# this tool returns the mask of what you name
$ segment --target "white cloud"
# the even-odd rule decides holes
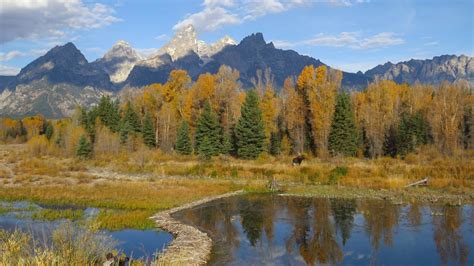
[[[374,48],[391,46],[403,44],[404,40],[401,38],[397,37],[395,33],[391,32],[382,32],[371,37],[365,38],[360,41],[359,46],[359,47],[363,49],[370,48]]]
[[[369,49],[385,47],[403,44],[405,41],[392,32],[384,32],[376,34],[372,36],[362,37],[360,33],[356,32],[342,32],[338,35],[330,35],[320,34],[310,39],[294,42],[282,40],[275,40],[274,42],[275,46],[282,48],[288,48],[298,46],[317,46],[340,47],[346,47],[354,49]]]
[[[189,15],[184,19],[179,22],[172,28],[176,30],[184,27],[191,24],[199,31],[212,31],[217,29],[224,25],[240,24],[241,21],[236,15],[229,12],[225,9],[221,7],[207,7],[200,12]]]
[[[284,12],[291,9],[319,2],[337,6],[349,6],[353,4],[367,2],[366,0],[204,0],[202,10],[196,13],[186,15],[184,19],[180,20],[173,28],[176,30],[191,24],[199,31],[212,31],[226,25],[233,25],[240,24],[246,21],[254,20],[265,15]]]
[[[0,53],[0,61],[8,61],[15,58],[20,57],[25,55],[24,53],[16,50],[5,53]]]
[[[16,58],[20,57],[31,56],[39,56],[44,55],[47,51],[47,49],[30,49],[32,50],[25,51],[21,51],[15,50],[4,53],[0,52],[0,62],[5,61],[9,61]]]
[[[2,65],[0,65],[0,75],[16,75],[20,72],[20,68],[13,67]]]
[[[83,0],[2,0],[0,7],[0,27],[3,31],[0,35],[0,44],[19,39],[32,39],[46,37],[62,37],[69,31],[84,29],[99,28],[111,24],[120,20],[114,16],[114,10],[109,6],[100,3],[90,4],[83,3]]]

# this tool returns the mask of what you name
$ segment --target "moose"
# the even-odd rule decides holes
[[[297,155],[294,159],[293,157],[292,164],[293,166],[297,166],[301,165],[302,161],[305,159],[304,155],[300,154],[298,154],[298,157]]]

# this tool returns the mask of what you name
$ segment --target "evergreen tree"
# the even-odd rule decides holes
[[[197,122],[196,132],[195,139],[195,151],[201,156],[205,158],[209,158],[217,155],[221,152],[222,144],[222,131],[216,114],[212,110],[209,103],[207,101],[204,106],[204,110]]]
[[[176,147],[176,151],[180,154],[185,155],[190,155],[192,152],[192,146],[189,134],[189,126],[187,122],[183,120],[183,121],[178,131]]]
[[[279,155],[281,152],[281,137],[279,133],[273,132],[270,137],[270,153],[273,155]]]
[[[230,134],[226,134],[224,131],[222,134],[222,140],[221,153],[223,154],[227,154],[231,153],[232,149],[231,137]]]
[[[398,148],[398,153],[403,156],[414,151],[418,147],[429,143],[431,139],[430,130],[428,122],[421,113],[417,113],[413,115],[403,115],[399,125]]]
[[[259,155],[264,149],[264,144],[265,138],[264,127],[262,119],[262,113],[259,107],[259,101],[257,93],[252,90],[247,93],[246,98],[241,108],[241,115],[235,128],[235,132],[237,152],[238,157],[246,159],[253,159],[259,156]]]
[[[128,135],[132,132],[129,122],[124,119],[123,118],[120,124],[120,140],[122,144],[126,143],[128,139]]]
[[[116,132],[119,130],[120,120],[120,113],[119,106],[118,102],[115,102],[111,100],[109,96],[103,96],[101,99],[97,108],[97,114],[100,118],[103,124],[109,128],[112,132]]]
[[[334,114],[328,139],[328,144],[329,150],[332,155],[341,154],[347,156],[355,156],[359,143],[359,139],[355,123],[355,120],[349,95],[345,93],[340,93],[337,97]]]
[[[90,158],[90,157],[92,154],[92,146],[91,144],[84,135],[80,138],[79,142],[78,147],[76,151],[76,155],[79,157],[84,158]]]
[[[394,157],[400,152],[398,151],[399,145],[399,138],[397,130],[394,126],[390,126],[389,130],[386,132],[383,145],[383,151],[384,155]]]
[[[46,138],[49,140],[51,140],[52,136],[54,132],[54,128],[51,122],[48,122],[46,127],[45,134]]]
[[[151,118],[149,114],[147,113],[145,116],[143,127],[143,137],[144,143],[147,147],[152,148],[156,147],[156,143],[155,132],[154,126]]]
[[[141,126],[140,120],[138,115],[133,109],[131,106],[130,102],[128,102],[126,106],[124,117],[125,122],[127,122],[129,126],[131,131],[130,132],[136,133],[140,133],[142,129]]]
[[[130,102],[128,102],[125,108],[125,112],[121,120],[119,129],[121,142],[124,143],[127,141],[128,137],[129,134],[133,134],[140,133],[142,130],[140,121],[138,116],[131,106]]]

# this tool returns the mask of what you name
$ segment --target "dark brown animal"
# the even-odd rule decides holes
[[[292,163],[293,166],[297,166],[301,165],[302,161],[306,158],[302,155],[300,153],[297,157],[293,158]]]

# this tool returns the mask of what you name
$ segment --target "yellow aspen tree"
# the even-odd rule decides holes
[[[157,115],[156,139],[158,146],[163,150],[168,152],[172,150],[176,141],[177,129],[177,124],[182,116],[180,112],[179,104],[184,90],[188,88],[191,81],[191,79],[185,70],[173,70],[170,74],[168,80],[161,88],[161,95],[163,102],[161,105]]]
[[[291,140],[292,151],[295,153],[302,153],[304,149],[305,143],[305,117],[304,115],[306,110],[303,98],[301,94],[297,92],[294,83],[293,78],[289,77],[290,78],[285,79],[284,84],[282,91],[282,112],[286,129]]]
[[[298,87],[305,92],[309,118],[314,145],[315,145],[319,156],[326,156],[328,151],[328,140],[337,92],[341,85],[342,75],[339,71],[328,71],[327,66],[321,66],[315,69],[315,68],[311,66],[309,67],[305,67],[298,78]]]
[[[273,88],[273,79],[270,69],[265,69],[265,79],[263,82],[261,76],[258,79],[258,86],[262,86],[260,98],[261,98],[260,104],[260,108],[262,111],[262,117],[264,126],[265,136],[265,146],[269,147],[270,138],[271,134],[277,132],[278,128],[277,126],[278,108],[278,100],[276,97],[275,92]],[[257,91],[260,89],[257,87],[256,86]]]
[[[399,117],[402,104],[401,95],[408,88],[407,85],[399,85],[392,81],[384,80],[369,84],[362,96],[357,96],[359,102],[356,106],[356,117],[361,120],[363,126],[369,142],[370,155],[373,157],[377,157],[383,155],[383,146],[387,132],[391,126],[396,125]]]
[[[245,96],[241,90],[241,85],[239,81],[240,73],[236,70],[223,64],[215,75],[216,88],[215,99],[218,107],[217,112],[219,116],[221,125],[224,130],[225,134],[229,134],[231,129],[236,123],[240,115],[240,108]]]
[[[44,129],[45,120],[43,116],[39,115],[35,116],[33,116],[24,118],[22,121],[27,134],[27,139],[29,139],[40,134]]]
[[[466,83],[452,84],[445,82],[443,82],[435,91],[428,118],[431,125],[433,138],[440,151],[447,154],[453,154],[458,150],[461,139],[461,132],[460,127],[464,112],[464,107],[466,102],[469,98],[470,93]]]

